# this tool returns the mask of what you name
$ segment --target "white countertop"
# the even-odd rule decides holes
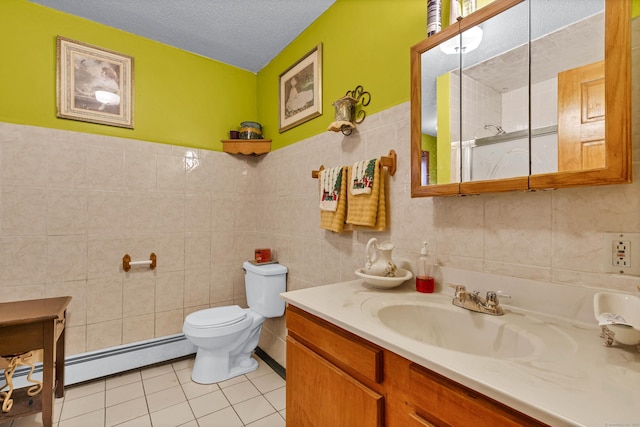
[[[373,298],[406,299],[444,303],[444,299],[451,300],[450,292],[426,294],[416,292],[412,280],[390,291],[374,289],[359,280],[282,293],[287,302],[391,351],[533,417],[554,426],[640,426],[640,352],[633,346],[604,346],[595,318],[590,324],[583,316],[578,320],[561,318],[538,312],[526,311],[503,303],[506,313],[504,318],[519,313],[532,313],[555,330],[570,337],[566,343],[546,349],[543,355],[510,359],[500,359],[455,351],[427,344],[404,336],[387,327],[378,319],[361,308],[363,304]],[[586,307],[589,299],[588,297],[573,299]],[[490,316],[485,314],[473,313],[478,316]],[[416,328],[429,327],[417,324]],[[585,313],[587,307],[579,308]]]

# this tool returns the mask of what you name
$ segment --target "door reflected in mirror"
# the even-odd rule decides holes
[[[601,168],[605,166],[604,111],[604,45],[605,37],[604,0],[585,0],[580,2],[580,8],[567,2],[550,2],[543,0],[529,0],[531,4],[531,121],[533,130],[556,125],[558,131],[539,138],[532,138],[532,174],[538,174],[561,171],[571,171]],[[548,159],[556,152],[557,157],[553,163]]]

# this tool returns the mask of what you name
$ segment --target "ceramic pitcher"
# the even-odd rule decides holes
[[[392,259],[392,252],[395,246],[395,243],[390,241],[386,241],[379,243],[376,238],[371,238],[367,244],[366,249],[366,260],[364,272],[366,274],[376,276],[391,277],[395,277],[395,273],[397,268]]]

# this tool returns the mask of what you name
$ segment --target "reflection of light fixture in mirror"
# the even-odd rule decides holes
[[[95,97],[97,101],[103,104],[110,105],[120,105],[120,96],[114,93],[106,91],[98,90],[95,93]]]
[[[447,54],[469,53],[477,48],[481,42],[483,34],[482,28],[476,26],[471,28],[456,36],[442,43],[440,46],[441,51]]]
[[[367,106],[372,98],[369,92],[365,92],[362,86],[358,85],[353,91],[348,91],[345,96],[339,99],[332,104],[335,108],[335,121],[331,123],[328,129],[330,131],[341,132],[346,136],[350,135],[357,125],[363,122],[366,116],[366,112],[362,110],[357,112],[358,119],[355,119],[355,108],[362,100],[362,106]]]

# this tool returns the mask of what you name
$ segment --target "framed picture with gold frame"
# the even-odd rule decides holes
[[[57,41],[57,117],[94,123],[129,128],[133,128],[133,71],[134,57],[58,36]]]
[[[279,75],[279,132],[281,133],[316,117],[322,115],[322,44],[320,43],[285,71]]]

